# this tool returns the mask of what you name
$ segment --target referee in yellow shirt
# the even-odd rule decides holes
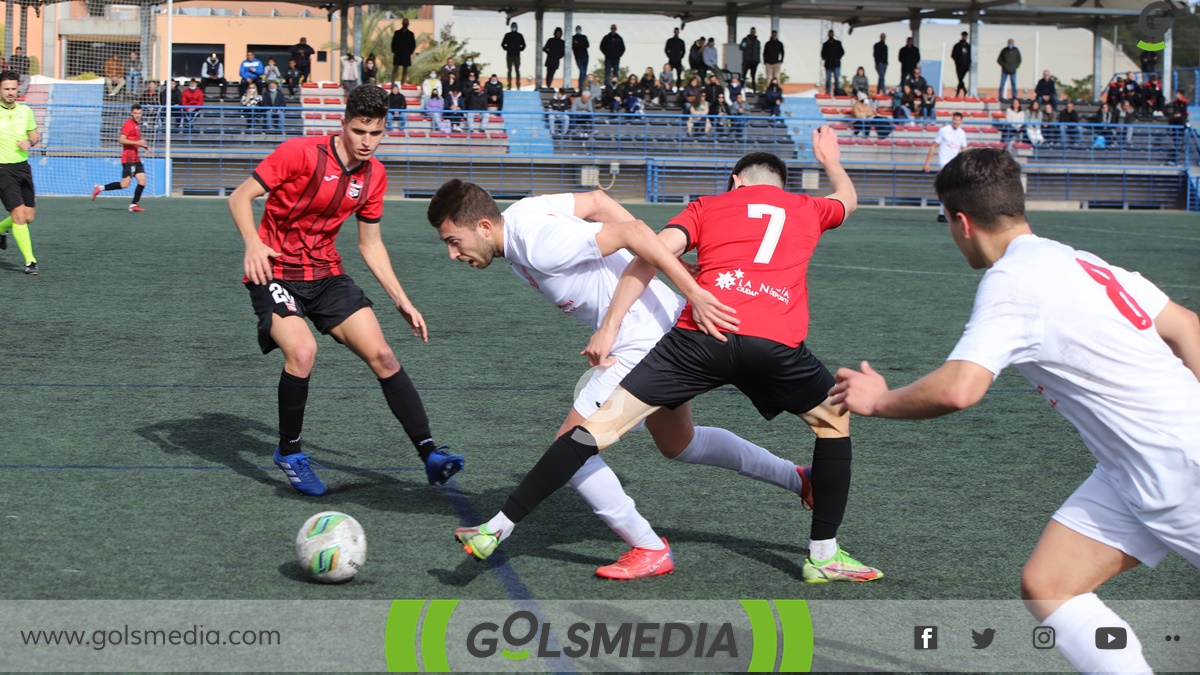
[[[20,74],[10,70],[0,71],[0,200],[10,215],[0,223],[0,249],[7,249],[7,231],[11,228],[18,247],[23,255],[26,275],[39,275],[39,267],[33,253],[28,226],[33,221],[35,213],[35,194],[31,169],[28,163],[29,149],[41,142],[33,111],[29,106],[17,102]]]

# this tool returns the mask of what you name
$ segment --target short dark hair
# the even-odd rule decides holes
[[[727,185],[727,190],[733,190],[733,182],[732,177],[739,174],[752,167],[762,167],[778,176],[782,185],[786,185],[788,172],[786,164],[780,157],[768,152],[752,152],[742,157],[736,164],[731,172]]]
[[[487,218],[498,222],[501,217],[501,213],[495,201],[486,190],[476,184],[456,179],[443,183],[431,200],[427,212],[427,220],[435,228],[448,220],[459,226],[474,229],[482,219]]]
[[[361,86],[354,89],[347,98],[345,117],[347,121],[360,118],[372,120],[385,118],[388,113],[388,92],[378,86]]]
[[[960,112],[954,112],[951,119],[956,118],[963,119],[963,114]]]
[[[142,105],[138,103],[134,103],[130,108],[130,112],[136,111],[142,109]]]
[[[987,231],[1000,231],[1007,226],[1006,219],[1025,218],[1025,195],[1021,180],[1021,166],[1006,150],[991,148],[966,149],[943,167],[936,176],[935,188],[946,213],[966,213],[977,227]]]
[[[0,83],[8,80],[12,80],[20,82],[20,75],[16,71],[12,70],[4,70],[0,72]]]

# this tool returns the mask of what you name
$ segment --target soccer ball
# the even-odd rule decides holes
[[[297,557],[302,568],[316,580],[325,583],[336,583],[350,580],[361,570],[365,562],[367,547],[365,534],[360,524],[353,518],[343,513],[332,511],[326,511],[314,515],[307,520],[297,534],[295,544]]]

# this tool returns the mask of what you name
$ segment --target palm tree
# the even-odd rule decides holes
[[[411,21],[417,19],[417,9],[395,6],[377,6],[377,8],[363,14],[363,44],[358,55],[363,60],[374,53],[380,75],[390,75],[392,66],[391,41],[401,19],[407,18]],[[434,40],[428,32],[416,36],[417,52],[409,69],[408,84],[420,84],[429,71],[438,71],[449,57],[455,57],[457,64],[469,57],[478,61],[479,52],[466,51],[467,41],[459,42],[452,32],[452,24],[447,24],[442,30],[438,40]],[[327,43],[324,49],[337,49],[338,45]],[[486,64],[478,63],[481,73]]]

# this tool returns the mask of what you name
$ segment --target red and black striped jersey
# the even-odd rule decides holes
[[[335,246],[335,239],[344,221],[353,214],[362,222],[375,223],[381,221],[387,184],[385,169],[375,157],[348,172],[333,148],[340,137],[294,138],[282,144],[256,167],[253,176],[269,193],[258,233],[261,241],[283,255],[271,261],[274,278],[286,280],[314,280],[345,273]]]

